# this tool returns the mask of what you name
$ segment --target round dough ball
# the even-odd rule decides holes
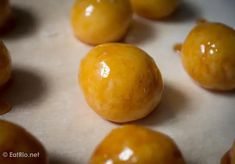
[[[132,11],[131,6],[129,0],[85,0],[87,1],[81,0],[77,0],[72,10],[72,15],[71,19],[72,27],[74,31],[76,37],[77,37],[82,41],[89,44],[95,45],[108,42],[112,42],[121,40],[123,38],[127,31],[132,19]]]
[[[223,24],[219,23],[213,23],[207,22],[205,23],[200,23],[190,32],[182,46],[182,62],[187,73],[199,84],[204,87],[208,89],[224,91],[229,90],[235,89],[235,35],[235,30]]]
[[[9,0],[0,0],[0,28],[4,26],[8,19],[9,19],[11,11]]]
[[[184,160],[181,153],[172,139],[164,134],[140,126],[130,125],[125,125],[125,126],[112,130],[97,147],[92,156],[90,162],[92,164],[114,163],[117,164],[177,164],[185,164]]]
[[[235,164],[235,141],[231,149],[232,150],[230,150],[225,154],[221,160],[221,164]]]
[[[0,120],[0,154],[1,152],[0,159],[0,163],[3,164],[48,164],[48,162],[46,152],[44,148],[40,142],[34,137],[24,129],[12,123],[2,120]],[[27,155],[30,155],[30,153],[36,153],[32,155],[35,157],[25,157],[25,153],[27,153]],[[12,154],[15,153],[19,152],[18,156],[20,156],[21,157],[16,157],[15,158],[16,154]],[[20,154],[22,151],[21,156]]]
[[[2,41],[0,41],[0,88],[2,88],[5,83],[6,85],[6,82],[10,79],[11,75],[11,60],[7,49]]]
[[[80,84],[86,99],[91,108],[101,116],[106,119],[115,122],[126,122],[136,120],[144,117],[150,113],[159,103],[161,98],[163,87],[163,81],[160,72],[153,59],[146,53],[142,50],[132,45],[115,43],[110,43],[97,46],[90,51],[81,62],[79,76]]]
[[[154,19],[161,19],[170,16],[177,8],[180,2],[180,0],[131,0],[131,3],[134,11],[139,15],[147,18]]]

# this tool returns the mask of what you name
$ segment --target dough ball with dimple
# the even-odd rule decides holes
[[[77,0],[73,7],[72,12],[71,20],[72,26],[75,36],[84,42],[90,44],[95,45],[103,43],[110,42],[118,41],[122,39],[126,33],[130,25],[132,18],[132,11],[131,6],[129,0]]]
[[[171,15],[177,8],[179,6],[180,0],[131,0],[131,3],[134,11],[139,15],[147,18],[154,19],[162,19],[167,17]]]
[[[2,28],[8,20],[10,16],[11,12],[11,10],[9,0],[0,0],[0,28]]]
[[[235,89],[235,30],[221,23],[217,23],[205,22],[197,25],[188,35],[182,46],[182,61],[185,69],[190,76],[199,84],[204,87],[208,89],[223,91]]]
[[[132,45],[115,43],[110,43],[101,45],[94,48],[81,60],[79,78],[80,84],[86,99],[91,108],[105,119],[115,122],[126,122],[136,120],[144,117],[150,113],[159,103],[161,98],[163,87],[163,81],[159,70],[153,59],[144,51]]]
[[[11,61],[8,51],[6,47],[2,41],[0,41],[0,88],[2,88],[4,84],[6,84],[9,79],[10,79],[11,75]]]
[[[90,163],[93,164],[125,164],[186,164],[181,153],[172,139],[166,135],[162,133],[145,128],[140,126],[132,125],[126,125],[119,128],[117,128],[111,131],[96,148],[91,158]]]
[[[48,162],[46,152],[44,148],[40,142],[33,136],[31,134],[21,127],[15,124],[8,122],[9,121],[0,120],[0,163],[3,164],[48,164]],[[18,151],[18,156],[17,154]]]
[[[221,160],[221,164],[235,164],[235,141],[231,149],[225,154]]]

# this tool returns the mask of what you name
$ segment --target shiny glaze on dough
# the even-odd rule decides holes
[[[93,45],[101,44],[102,43],[118,41],[122,39],[126,33],[130,25],[132,18],[132,10],[129,1],[125,0],[85,0],[87,1],[81,0],[77,0],[73,7],[72,11],[71,20],[72,27],[74,31],[75,36],[79,38],[83,42]]]
[[[87,101],[91,108],[105,119],[115,122],[126,122],[136,120],[144,117],[150,113],[160,102],[163,89],[163,81],[159,70],[152,58],[146,53],[137,47],[127,44],[112,43],[100,45],[94,48],[85,56],[81,62],[79,76],[80,85]]]
[[[235,89],[235,45],[234,47],[235,39],[235,30],[223,24],[219,23],[214,23],[206,22],[199,24],[190,32],[185,41],[182,47],[182,60],[184,67],[189,75],[199,84],[204,87],[209,89],[222,91],[227,90],[231,90]]]
[[[145,128],[140,126],[132,125],[127,125],[117,128],[111,131],[97,147],[94,152],[90,160],[90,164],[185,164],[184,160],[179,150],[173,140],[169,137],[162,133]]]

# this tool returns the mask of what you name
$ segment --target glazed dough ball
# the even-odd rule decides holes
[[[0,159],[0,163],[3,164],[48,164],[46,153],[45,149],[39,141],[24,129],[12,123],[6,121],[0,120],[0,154],[1,152]],[[33,158],[23,158],[25,157],[14,158],[12,157],[11,152],[16,152],[32,153],[36,153]],[[7,152],[7,156],[6,154],[4,155],[9,157],[3,157],[5,156],[1,154],[4,152]],[[36,155],[39,151],[39,158],[38,155]]]
[[[139,15],[147,18],[154,19],[161,19],[167,17],[173,13],[177,8],[179,4],[180,0],[131,0],[131,3],[134,11]]]
[[[221,161],[221,164],[235,164],[235,141],[231,149],[231,150],[228,151],[224,156]]]
[[[76,37],[77,37],[82,41],[89,44],[95,45],[108,42],[112,42],[121,40],[123,38],[127,31],[132,19],[132,11],[131,6],[129,0],[85,0],[87,1],[81,0],[77,0],[72,10],[72,15],[71,19],[72,27],[74,31]]]
[[[184,67],[189,75],[198,83],[202,86],[208,89],[225,91],[235,89],[235,30],[223,24],[219,23],[212,23],[208,22],[198,24],[189,34],[186,39],[182,47],[182,60]]]
[[[80,84],[86,99],[91,108],[105,119],[115,122],[126,122],[136,120],[144,117],[150,113],[159,103],[161,98],[163,87],[163,81],[160,72],[153,59],[146,53],[137,47],[128,44],[110,43],[97,46],[90,51],[81,62],[80,67],[79,80],[80,78]]]
[[[110,163],[117,164],[185,164],[184,160],[179,150],[173,140],[169,137],[159,132],[148,129],[140,126],[130,125],[125,125],[125,126],[112,130],[97,147],[92,156],[90,162],[92,164],[102,164],[106,163],[106,164]]]
[[[11,62],[9,54],[7,49],[2,41],[0,41],[0,88],[2,88],[5,83],[10,79],[11,75]]]
[[[0,0],[0,28],[4,26],[6,22],[9,18],[11,11],[10,7],[9,0]]]

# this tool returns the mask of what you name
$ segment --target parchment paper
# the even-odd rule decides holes
[[[47,150],[52,164],[86,164],[95,147],[112,128],[119,126],[102,119],[89,108],[84,99],[77,80],[78,69],[81,58],[93,47],[81,43],[74,37],[70,25],[70,12],[73,1],[69,0],[11,0],[13,9],[17,17],[17,28],[2,38],[10,52],[13,64],[13,80],[6,97],[13,105],[12,111],[0,117],[18,124],[24,127],[42,142]],[[235,1],[231,0],[187,0],[171,19],[164,21],[151,21],[134,16],[135,21],[125,40],[138,46],[150,54],[155,60],[159,67],[164,78],[165,89],[162,101],[159,107],[145,119],[133,122],[165,133],[173,138],[181,150],[188,164],[214,164],[219,163],[221,157],[230,147],[235,137],[235,92],[216,93],[205,90],[195,84],[185,72],[180,61],[180,56],[173,52],[172,48],[175,43],[182,42],[187,34],[195,24],[196,19],[203,18],[213,21],[219,21],[234,27]]]

